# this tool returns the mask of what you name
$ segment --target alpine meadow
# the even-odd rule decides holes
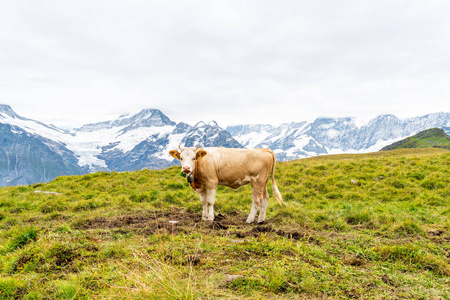
[[[286,205],[278,205],[268,184],[270,199],[265,223],[246,224],[245,220],[251,207],[251,189],[249,185],[236,191],[219,186],[216,197],[214,222],[202,221],[202,207],[197,195],[180,175],[179,166],[161,170],[146,170],[130,172],[100,172],[77,176],[60,176],[49,183],[0,188],[0,299],[324,299],[450,299],[450,153],[447,149],[424,148],[420,149],[403,149],[363,154],[329,155],[276,163],[275,178]]]

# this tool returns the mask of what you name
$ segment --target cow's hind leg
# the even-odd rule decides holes
[[[246,221],[248,223],[252,223],[254,220],[257,212],[260,206],[262,198],[261,190],[259,189],[255,189],[253,186],[252,189],[252,207],[249,215]]]
[[[260,210],[258,221],[258,223],[263,222],[265,221],[266,211],[268,203],[269,198],[269,194],[268,193],[267,188],[264,188],[263,196],[262,198]]]

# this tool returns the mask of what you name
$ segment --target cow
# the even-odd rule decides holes
[[[274,177],[276,159],[274,153],[269,149],[253,149],[221,148],[201,148],[183,147],[179,146],[179,150],[172,150],[168,153],[181,162],[182,175],[187,178],[193,190],[199,194],[203,209],[202,220],[214,221],[214,211],[215,195],[217,186],[221,185],[236,189],[251,183],[252,191],[252,207],[246,222],[251,224],[254,220],[259,207],[260,209],[258,222],[264,222],[269,198],[267,187],[267,183],[270,176],[272,180],[272,191],[278,203],[283,204],[282,196],[277,187]]]

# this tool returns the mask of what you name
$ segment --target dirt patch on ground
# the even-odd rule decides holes
[[[141,234],[150,234],[161,233],[167,231],[181,232],[185,232],[187,228],[193,226],[197,223],[201,222],[201,215],[198,214],[188,213],[184,211],[143,211],[123,216],[113,217],[101,217],[79,221],[73,225],[77,228],[82,230],[91,229],[116,229],[115,232],[120,233],[126,233],[131,232]]]
[[[299,229],[291,228],[287,230],[285,229],[275,229],[272,225],[264,223],[265,224],[258,224],[248,230],[243,230],[235,232],[236,236],[240,238],[251,237],[258,237],[262,234],[272,234],[291,239],[298,240],[306,237],[311,241],[315,243],[319,242],[313,238],[303,230]]]
[[[445,230],[446,229],[440,228],[431,228],[426,231],[426,235],[428,239],[436,243],[441,244],[448,244],[450,241],[450,233]]]
[[[365,263],[365,258],[358,254],[357,255],[353,255],[345,257],[343,260],[344,263],[351,266],[363,266]]]
[[[236,236],[237,238],[258,237],[263,234],[268,235],[275,235],[290,239],[299,240],[306,237],[313,243],[319,243],[302,229],[298,229],[290,227],[288,230],[276,228],[272,220],[259,224],[256,223],[250,224],[245,223],[247,216],[244,212],[235,211],[228,214],[219,214],[215,216],[214,222],[206,221],[202,221],[201,213],[192,213],[182,210],[173,210],[171,211],[143,211],[123,216],[113,217],[100,217],[76,222],[74,225],[77,229],[85,230],[94,229],[113,229],[114,233],[125,234],[131,232],[137,234],[174,234],[198,232],[205,234],[227,236]]]

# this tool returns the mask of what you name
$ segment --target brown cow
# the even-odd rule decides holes
[[[274,177],[274,173],[276,160],[273,152],[269,149],[245,149],[223,148],[209,148],[205,149],[191,148],[187,147],[182,149],[179,145],[180,151],[172,150],[168,153],[173,157],[181,161],[182,173],[187,176],[191,186],[199,195],[203,207],[202,220],[214,221],[214,211],[213,207],[215,200],[215,196],[217,185],[221,185],[237,189],[244,185],[251,184],[252,188],[252,207],[246,222],[251,223],[254,221],[257,211],[260,207],[260,211],[258,222],[263,222],[265,218],[269,195],[267,191],[267,183],[270,176],[272,180],[272,189],[275,197],[280,204],[283,203],[281,195],[277,187]]]

